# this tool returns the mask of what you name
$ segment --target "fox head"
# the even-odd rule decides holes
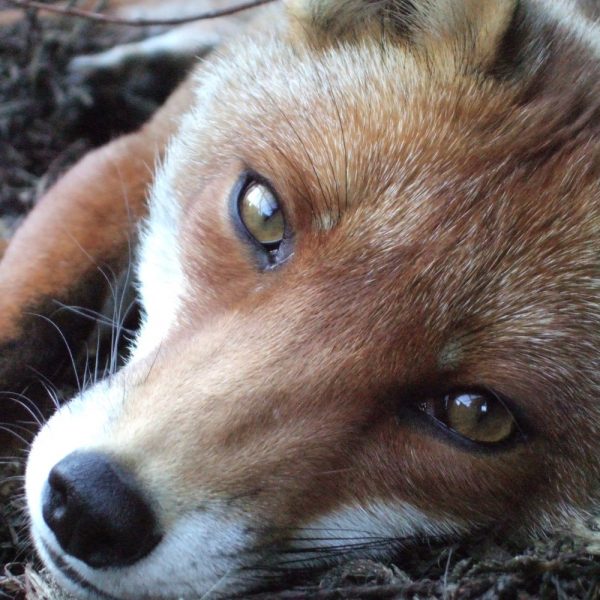
[[[153,188],[139,254],[139,289],[145,315],[127,366],[64,406],[40,432],[29,458],[26,486],[34,539],[43,558],[64,586],[88,598],[196,598],[210,591],[227,595],[254,586],[269,568],[323,564],[351,556],[388,555],[412,537],[458,535],[479,530],[532,531],[593,515],[599,489],[600,349],[599,39],[595,24],[567,2],[499,0],[292,0],[263,14],[258,26],[200,67],[194,79],[195,99],[172,142]]]

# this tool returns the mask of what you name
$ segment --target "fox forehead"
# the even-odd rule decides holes
[[[199,192],[218,177],[228,175],[227,170],[254,169],[271,181],[289,212],[309,211],[316,227],[331,228],[349,208],[377,213],[373,221],[400,222],[406,240],[412,224],[421,224],[426,211],[440,206],[431,199],[441,197],[446,208],[466,208],[464,198],[486,197],[486,209],[493,210],[495,199],[509,192],[514,197],[523,196],[518,187],[548,191],[557,196],[578,193],[597,181],[594,168],[595,106],[586,106],[589,98],[577,97],[577,92],[552,95],[549,100],[540,89],[538,101],[525,105],[524,96],[531,93],[529,81],[503,81],[431,53],[419,52],[400,42],[390,44],[368,36],[359,42],[331,44],[316,50],[308,40],[269,35],[242,42],[244,52],[237,45],[222,58],[199,70],[196,108],[188,115],[179,135],[187,159],[170,162],[173,180],[184,208],[197,202]],[[569,182],[577,181],[576,190],[566,188]],[[556,115],[569,114],[562,123]]]
[[[264,171],[280,186],[288,186],[292,195],[303,194],[311,209],[327,223],[332,221],[333,201],[346,207],[387,196],[397,199],[400,188],[410,182],[416,188],[457,179],[459,161],[448,160],[452,156],[475,157],[501,132],[497,121],[506,121],[510,96],[499,86],[482,85],[477,76],[459,78],[441,68],[423,78],[424,58],[416,56],[402,47],[379,49],[373,41],[360,44],[343,44],[315,53],[314,49],[274,40],[268,45],[246,43],[244,53],[234,53],[200,72],[197,108],[186,120],[181,136],[193,160],[178,163],[180,185],[189,184],[188,197],[207,183],[197,166],[222,166],[235,162]],[[496,168],[502,157],[497,154],[503,145],[500,140],[496,148],[487,150]],[[184,177],[190,166],[195,170],[190,177]]]

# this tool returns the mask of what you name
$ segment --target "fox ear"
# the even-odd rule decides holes
[[[355,35],[374,26],[403,39],[409,44],[426,48],[441,43],[450,43],[455,52],[462,53],[461,59],[473,59],[473,63],[482,62],[489,60],[503,35],[508,28],[519,3],[519,0],[287,0],[286,4],[291,15],[300,21],[305,30],[312,30],[320,36],[339,38],[349,34]]]

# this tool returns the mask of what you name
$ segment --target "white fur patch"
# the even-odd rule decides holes
[[[345,507],[311,522],[301,529],[293,547],[302,551],[298,557],[309,562],[321,562],[328,553],[322,550],[329,549],[331,558],[340,560],[355,558],[391,556],[400,547],[415,538],[456,536],[468,528],[447,519],[434,519],[407,503],[387,501],[389,502],[373,502],[366,506],[357,505]],[[316,546],[321,549],[313,555],[309,550]]]
[[[43,546],[38,544],[41,537],[54,553],[58,551],[68,568],[75,572],[89,585],[105,594],[120,600],[197,599],[206,595],[214,599],[246,588],[244,568],[249,565],[242,559],[246,545],[244,530],[242,526],[227,519],[225,515],[197,513],[183,518],[169,530],[159,545],[147,556],[132,566],[115,569],[93,569],[79,560],[63,555],[49,531],[35,532],[39,551],[61,585],[79,597],[97,598],[96,594],[88,592],[54,567],[54,562]]]
[[[132,348],[131,360],[146,356],[158,347],[176,321],[181,301],[186,289],[184,274],[180,259],[179,235],[180,207],[178,200],[174,195],[172,181],[174,166],[185,160],[185,149],[181,143],[176,140],[169,147],[164,165],[159,169],[153,188],[150,201],[150,214],[142,229],[137,271],[140,298],[143,312],[142,325]]]

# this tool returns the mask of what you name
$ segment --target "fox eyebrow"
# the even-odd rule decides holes
[[[330,120],[333,125],[326,130],[333,139],[323,134],[323,124],[319,122],[309,113],[302,114],[302,123],[296,123],[279,103],[277,95],[263,82],[256,82],[260,93],[253,96],[252,100],[263,114],[277,114],[282,128],[286,129],[292,141],[297,143],[299,150],[299,160],[303,162],[305,168],[301,168],[281,144],[274,140],[270,140],[269,146],[285,164],[288,171],[294,174],[301,185],[296,187],[297,197],[311,213],[313,222],[320,228],[327,230],[334,228],[350,205],[350,163],[347,128],[344,121],[340,98],[327,73],[324,75],[318,65],[313,64],[308,72],[315,89],[321,90],[330,101],[332,114]],[[310,130],[320,143],[321,154],[324,158],[320,167],[317,163],[300,130],[300,125]],[[248,123],[259,136],[264,136],[264,132],[256,124]],[[312,186],[307,179],[308,173],[315,182]],[[341,174],[336,167],[336,163],[342,163]],[[272,182],[276,188],[276,182]]]
[[[319,215],[329,214],[329,221],[335,223],[339,222],[341,215],[341,206],[337,190],[333,190],[331,185],[327,186],[324,178],[307,147],[305,142],[289,117],[282,112],[285,122],[299,143],[304,157],[308,162],[311,171],[315,179],[319,192],[317,196],[311,193],[307,194],[304,200],[311,205],[314,222],[320,222]],[[323,148],[327,147],[325,139],[321,133],[317,123],[313,121],[305,115],[306,121],[313,131],[317,132],[321,138]],[[335,186],[337,189],[337,181],[331,153],[327,152],[328,166],[334,182],[336,182]],[[334,213],[334,204],[337,210]]]

